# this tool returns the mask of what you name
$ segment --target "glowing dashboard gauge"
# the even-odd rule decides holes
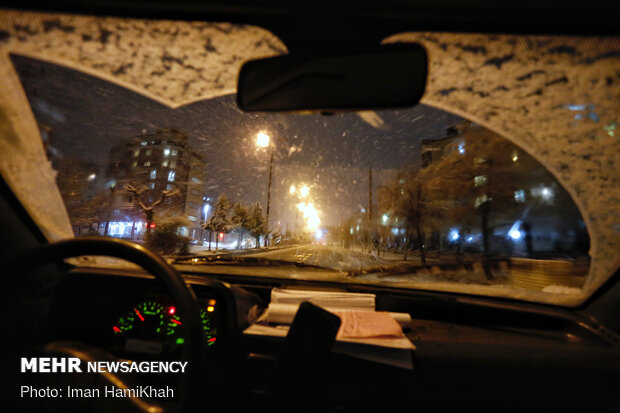
[[[124,335],[139,338],[150,338],[162,336],[164,333],[164,324],[165,322],[164,307],[156,301],[145,301],[133,307],[131,311],[124,316],[120,317],[113,329],[114,333],[118,335]]]
[[[216,338],[216,330],[211,314],[214,310],[212,306],[209,306],[208,309],[200,309],[201,326],[206,344],[211,346],[215,344]],[[182,324],[181,318],[175,314],[174,307],[170,307],[168,311],[169,317],[166,326],[166,335],[170,337],[176,337],[175,342],[177,344],[181,344],[185,341],[180,335],[180,327]]]
[[[213,310],[207,311],[204,309],[200,309],[201,324],[206,342],[210,346],[215,344],[217,332],[215,326],[212,325],[211,314]]]

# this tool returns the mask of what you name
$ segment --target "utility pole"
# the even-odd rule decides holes
[[[266,216],[267,230],[269,233],[269,224],[270,204],[270,197],[272,182],[273,156],[274,158],[274,150],[272,147],[270,158],[268,189],[267,200]],[[265,240],[265,246],[267,246],[268,240],[268,235],[266,235]]]
[[[369,169],[369,189],[368,212],[368,253],[372,252],[372,238],[373,234],[372,227],[373,218],[372,203],[372,166]]]
[[[369,170],[369,197],[368,212],[369,220],[371,223],[373,218],[372,203],[372,197],[373,199],[372,192],[372,167],[370,167]]]

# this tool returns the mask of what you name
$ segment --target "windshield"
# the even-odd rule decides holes
[[[484,294],[548,301],[560,296],[581,295],[592,265],[591,234],[575,196],[579,190],[569,165],[543,164],[550,151],[536,143],[536,127],[516,122],[574,79],[552,65],[582,54],[579,39],[509,37],[503,45],[531,45],[525,60],[517,52],[497,55],[479,43],[497,41],[497,36],[470,35],[468,45],[455,35],[407,34],[387,41],[421,41],[429,50],[431,73],[426,101],[412,108],[325,115],[243,113],[237,106],[233,81],[243,60],[285,53],[286,47],[268,31],[243,25],[85,18],[99,25],[89,29],[79,18],[30,14],[28,19],[7,13],[4,21],[26,19],[3,30],[2,41],[10,45],[9,60],[27,98],[75,236],[96,235],[129,239],[176,260],[177,265],[192,271],[223,264],[252,268],[260,265],[267,276],[271,267],[297,264],[293,277],[301,279],[460,291],[462,285],[482,288]],[[589,100],[566,100],[556,109],[571,121],[555,124],[557,131],[548,131],[551,124],[538,121],[541,136],[561,136],[595,126],[596,134],[588,140],[610,142],[611,155],[596,160],[611,165],[605,177],[617,170],[617,102],[602,107],[593,95]],[[446,54],[485,75],[468,84],[464,78],[438,85],[448,62]],[[611,54],[583,65],[599,64],[596,88],[617,92],[618,78],[605,78],[617,55]],[[479,102],[472,97],[505,93],[504,105],[492,102],[475,115]],[[584,162],[594,157],[586,145],[573,145],[570,150]],[[543,70],[532,64],[531,56],[543,56],[549,69]],[[518,126],[529,133],[519,140],[512,136]],[[148,36],[147,47],[137,48],[133,42]],[[54,33],[54,43],[44,39],[46,32]],[[497,83],[509,73],[512,80]],[[564,182],[573,182],[569,193]]]

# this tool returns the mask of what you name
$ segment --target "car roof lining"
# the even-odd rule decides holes
[[[372,34],[377,40],[388,35],[387,31],[444,31],[505,33],[608,34],[618,33],[617,19],[618,3],[612,6],[608,1],[596,0],[586,3],[576,0],[552,0],[543,2],[536,0],[512,0],[499,2],[494,0],[471,0],[466,2],[457,0],[300,0],[295,1],[279,0],[256,1],[248,0],[209,1],[195,0],[170,1],[166,0],[134,1],[118,0],[59,0],[52,2],[41,0],[9,0],[4,6],[19,9],[114,16],[195,20],[223,21],[259,25],[273,32],[285,41],[290,48],[305,35],[304,30],[311,28],[317,33],[339,34],[342,38],[353,27],[364,29],[355,33],[358,43],[360,37]]]

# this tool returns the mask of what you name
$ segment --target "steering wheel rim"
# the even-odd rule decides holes
[[[90,236],[57,241],[37,248],[29,253],[30,259],[24,264],[29,270],[48,263],[85,255],[108,256],[123,259],[138,265],[161,281],[171,295],[180,315],[183,319],[182,329],[185,339],[181,351],[181,359],[188,362],[185,372],[179,381],[179,396],[177,400],[178,411],[190,411],[196,393],[202,355],[200,317],[199,308],[196,297],[193,291],[185,282],[179,273],[158,255],[142,246],[128,241],[118,239]]]

